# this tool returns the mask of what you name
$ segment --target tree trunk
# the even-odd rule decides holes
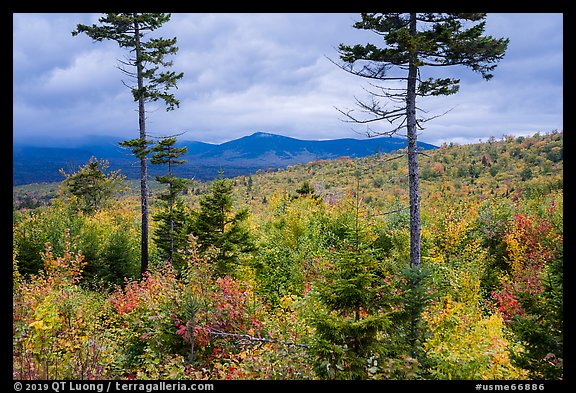
[[[418,154],[417,147],[416,99],[417,65],[414,51],[409,62],[409,69],[408,73],[406,106],[407,112],[408,163],[409,183],[410,215],[410,266],[416,270],[420,270],[420,205],[419,182]],[[416,36],[416,14],[410,13],[410,35]]]
[[[147,164],[147,158],[145,153],[140,156],[140,178],[141,200],[141,218],[142,222],[141,235],[141,276],[148,270],[148,213]],[[143,67],[141,57],[141,48],[139,23],[137,19],[137,14],[134,14],[135,42],[138,92],[142,92],[144,88],[143,73]],[[139,129],[142,146],[145,146],[146,142],[145,109],[145,97],[141,93],[138,100],[139,116]]]

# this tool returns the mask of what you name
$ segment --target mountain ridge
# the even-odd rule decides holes
[[[264,132],[256,132],[239,138],[218,144],[188,140],[178,141],[176,146],[188,148],[188,153],[182,157],[187,162],[176,168],[176,175],[201,180],[210,180],[217,176],[221,169],[227,178],[252,173],[260,169],[279,168],[317,160],[332,159],[344,156],[358,158],[380,153],[388,153],[407,147],[407,139],[395,137],[383,137],[363,139],[345,138],[325,140],[306,140]],[[139,165],[130,151],[118,145],[122,139],[118,137],[106,137],[98,136],[93,138],[87,137],[77,142],[64,146],[54,142],[45,147],[29,142],[13,143],[13,185],[59,181],[64,180],[59,171],[61,167],[68,172],[75,171],[93,156],[99,159],[107,160],[110,164],[110,170],[120,169],[127,178],[136,179],[139,175]],[[150,176],[160,175],[166,169],[150,164],[149,169]],[[418,146],[426,151],[438,147],[424,142],[418,142]]]

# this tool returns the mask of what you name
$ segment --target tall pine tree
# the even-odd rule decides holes
[[[418,129],[423,129],[423,123],[434,118],[418,117],[417,97],[449,95],[456,93],[459,88],[459,78],[434,78],[422,79],[422,70],[426,67],[433,68],[462,65],[480,73],[485,80],[490,80],[497,63],[504,56],[509,40],[484,35],[486,13],[362,13],[360,21],[354,24],[354,28],[373,31],[382,40],[379,44],[351,45],[339,44],[339,52],[342,63],[341,69],[372,81],[369,101],[355,101],[362,113],[369,116],[356,115],[353,110],[341,111],[348,121],[363,124],[386,121],[391,128],[380,130],[369,130],[367,135],[393,135],[405,128],[408,141],[408,158],[410,217],[410,266],[416,270],[420,269],[420,202],[417,133]],[[472,22],[470,28],[464,26]],[[379,81],[385,85],[378,86]]]
[[[121,71],[136,82],[134,86],[129,86],[135,101],[138,105],[139,138],[129,140],[120,144],[132,149],[133,153],[140,161],[141,221],[141,275],[148,269],[148,180],[147,157],[149,150],[147,145],[151,143],[147,138],[145,104],[149,102],[164,101],[167,112],[179,106],[179,102],[169,90],[176,87],[178,81],[183,77],[183,73],[176,73],[172,71],[161,71],[161,67],[165,69],[172,66],[172,61],[165,60],[167,56],[177,54],[176,37],[170,39],[158,38],[145,39],[145,34],[156,30],[171,19],[171,15],[163,13],[108,13],[99,19],[100,25],[89,25],[78,24],[76,29],[72,33],[73,37],[83,32],[96,41],[111,40],[117,42],[121,48],[127,48],[133,56],[122,62]]]

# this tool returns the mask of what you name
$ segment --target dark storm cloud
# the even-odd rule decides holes
[[[174,57],[173,71],[184,72],[184,77],[173,92],[181,102],[180,108],[167,113],[162,105],[149,105],[148,128],[152,134],[186,131],[185,138],[210,142],[222,142],[260,130],[306,139],[322,139],[358,136],[359,126],[343,122],[336,108],[354,108],[354,96],[362,97],[367,83],[341,70],[327,59],[337,60],[338,43],[364,43],[378,38],[372,33],[352,28],[358,14],[236,14],[232,13],[202,14],[177,14],[155,34],[178,38],[179,53]],[[72,37],[71,33],[78,23],[91,24],[97,21],[99,14],[15,14],[13,20],[13,131],[15,140],[31,135],[43,136],[92,134],[117,135],[128,138],[137,137],[137,113],[129,91],[122,82],[131,83],[116,67],[127,54],[113,42],[95,43],[85,35]],[[463,143],[505,134],[525,134],[538,131],[544,132],[562,128],[562,14],[487,14],[487,34],[511,38],[509,50],[495,71],[493,80],[487,82],[467,68],[448,70],[462,79],[461,91],[453,96],[423,101],[421,105],[433,115],[452,110],[427,124],[420,140],[438,144],[448,140]]]

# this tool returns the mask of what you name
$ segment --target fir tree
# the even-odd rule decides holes
[[[344,225],[341,243],[333,249],[331,260],[333,267],[324,273],[323,278],[317,285],[316,293],[320,306],[313,314],[311,322],[315,329],[314,343],[312,351],[316,357],[314,369],[318,377],[325,379],[368,379],[370,365],[369,359],[382,351],[382,341],[379,337],[379,333],[389,327],[390,320],[388,314],[382,310],[387,307],[381,302],[384,298],[381,273],[375,250],[363,240],[363,229],[360,222],[360,198],[357,191],[353,211],[353,225]]]
[[[159,199],[164,203],[163,209],[152,218],[160,223],[153,233],[153,239],[165,258],[171,263],[175,264],[177,269],[180,268],[183,262],[182,258],[175,255],[175,251],[186,248],[189,225],[189,218],[180,197],[181,193],[185,190],[189,183],[188,179],[176,177],[173,171],[176,166],[187,162],[179,157],[187,153],[187,147],[175,147],[176,141],[176,137],[166,137],[161,139],[152,149],[151,164],[160,165],[167,165],[167,174],[162,176],[157,176],[156,180],[160,183],[167,186],[167,192],[159,195]]]
[[[219,171],[219,176],[213,183],[208,193],[201,198],[199,211],[195,212],[193,216],[192,233],[197,239],[202,253],[212,246],[216,247],[218,251],[215,270],[217,274],[224,275],[232,273],[241,253],[252,251],[254,248],[251,237],[245,226],[245,222],[249,214],[246,208],[233,213],[233,185],[232,181],[223,177],[223,172]]]

